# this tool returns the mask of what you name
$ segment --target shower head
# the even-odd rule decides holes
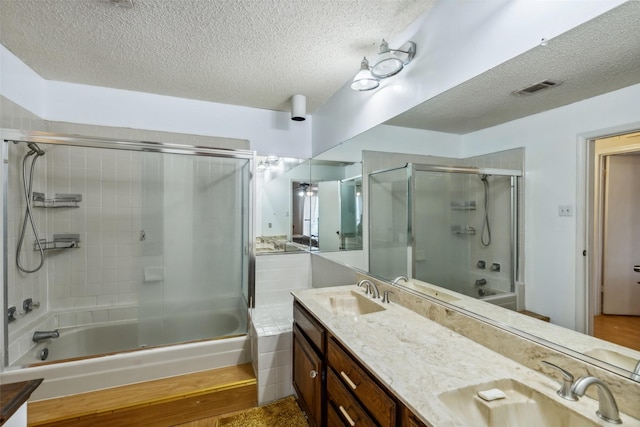
[[[38,156],[44,156],[45,152],[35,143],[31,142],[27,142],[27,145],[31,150],[34,153]]]

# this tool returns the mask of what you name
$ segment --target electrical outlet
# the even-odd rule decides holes
[[[571,205],[560,205],[559,208],[559,216],[562,216],[569,217],[573,216],[573,206]]]

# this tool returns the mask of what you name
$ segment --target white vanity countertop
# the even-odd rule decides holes
[[[334,314],[329,306],[322,302],[328,300],[327,294],[348,290],[363,293],[363,289],[351,285],[329,288],[301,290],[292,292],[295,298],[317,318],[328,330],[339,341],[410,409],[425,422],[434,426],[465,426],[464,421],[456,417],[438,397],[442,393],[473,385],[486,383],[501,379],[512,379],[527,385],[563,405],[604,426],[613,426],[595,415],[599,402],[585,396],[576,402],[568,402],[555,394],[560,384],[555,380],[528,368],[450,330],[395,303],[384,304],[385,310],[358,316],[342,316]],[[623,426],[640,426],[640,422],[622,413]]]

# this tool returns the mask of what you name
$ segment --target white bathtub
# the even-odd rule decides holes
[[[18,360],[12,367],[1,374],[1,383],[37,378],[46,379],[33,395],[32,400],[45,399],[166,377],[251,362],[250,342],[246,334],[246,320],[224,313],[216,313],[215,324],[219,330],[209,330],[210,334],[232,337],[157,347],[121,353],[116,352],[139,348],[138,334],[139,326],[137,322],[119,322],[59,329],[60,338],[42,342]],[[166,328],[175,332],[187,329],[178,318]],[[49,357],[43,365],[40,355],[44,348],[48,349]],[[73,357],[83,357],[97,354],[106,355],[79,360],[63,361]],[[192,324],[188,331],[196,332]],[[36,363],[41,365],[24,367]],[[211,329],[212,323],[206,322]]]
[[[236,310],[225,310],[204,315],[196,319],[177,316],[173,318],[156,321],[151,320],[140,323],[133,321],[112,322],[74,327],[59,328],[59,338],[45,340],[37,345],[17,360],[11,365],[17,367],[24,367],[35,364],[96,355],[102,355],[180,342],[185,342],[197,340],[203,337],[220,337],[237,335],[246,333],[246,320],[241,318]]]
[[[516,311],[516,293],[493,289],[489,287],[481,287],[470,285],[459,289],[455,289],[455,291],[471,297],[503,307],[512,310]]]

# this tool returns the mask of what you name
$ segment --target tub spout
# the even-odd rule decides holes
[[[35,331],[33,335],[32,340],[37,343],[46,339],[59,338],[59,333],[58,329],[53,331]]]

